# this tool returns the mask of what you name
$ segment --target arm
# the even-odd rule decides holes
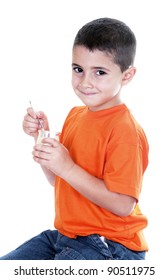
[[[42,120],[43,124],[45,130],[49,130],[49,126],[47,117],[46,116],[43,112],[37,113],[31,108],[29,108],[27,109],[27,113],[24,117],[23,124],[23,128],[24,132],[30,136],[34,137],[35,144],[36,142],[38,134],[38,130],[42,128],[39,125],[38,118],[40,118]],[[41,166],[42,170],[48,181],[52,186],[54,186],[55,180],[55,174],[46,167],[45,166]]]
[[[62,178],[76,190],[88,199],[99,206],[106,209],[111,212],[117,215],[122,216],[128,216],[132,212],[136,202],[136,199],[130,196],[113,192],[108,190],[103,180],[99,179],[96,177],[90,174],[73,162],[66,148],[54,139],[45,139],[42,141],[51,145],[52,146],[41,145],[36,145],[33,152],[34,160],[43,166],[49,169],[56,175]]]
[[[121,194],[114,192],[108,190],[103,180],[97,178],[93,176],[78,166],[79,165],[74,164],[67,174],[63,175],[63,179],[69,183],[70,185],[84,196],[99,206],[106,209],[111,212],[119,216],[127,216],[132,212],[136,202],[135,198],[122,194]]]
[[[41,165],[41,168],[46,178],[50,185],[54,187],[55,183],[55,181],[56,175],[51,171],[45,167]]]

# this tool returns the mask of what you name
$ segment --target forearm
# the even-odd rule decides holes
[[[50,181],[53,182],[53,174],[57,175],[63,179],[76,190],[80,193],[85,197],[97,205],[108,210],[113,213],[120,216],[128,216],[132,212],[136,202],[135,198],[130,196],[113,192],[108,189],[105,184],[104,181],[90,174],[75,163],[70,156],[68,150],[61,144],[57,141],[53,139],[47,138],[43,142],[50,145],[37,145],[33,148],[35,149],[33,153],[34,157],[34,160],[44,167],[53,172],[48,174],[45,168],[44,170],[47,176],[51,176]]]
[[[40,165],[43,172],[47,180],[51,186],[54,186],[55,185],[55,181],[56,175],[46,167],[42,165]],[[35,137],[34,138],[35,144],[37,140],[37,136]]]
[[[64,177],[63,179],[67,181],[71,186],[85,197],[97,205],[108,210],[109,211],[117,215],[122,216],[128,216],[132,211],[135,205],[135,199],[132,197],[125,195],[113,192],[108,190],[103,180],[97,178],[97,177],[93,176],[77,165],[75,163],[74,165]]]
[[[56,175],[51,171],[45,167],[41,165],[41,168],[47,180],[50,184],[52,186],[56,185],[55,184],[55,181]]]

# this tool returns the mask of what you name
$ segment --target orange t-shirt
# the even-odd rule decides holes
[[[135,197],[138,201],[134,210],[128,217],[121,217],[114,214],[105,209],[98,206],[84,197],[71,186],[61,178],[57,177],[55,187],[55,208],[56,212],[54,226],[63,234],[72,238],[93,234],[98,234],[116,242],[120,243],[130,249],[139,251],[148,250],[148,247],[143,235],[143,230],[147,225],[147,219],[141,212],[138,206],[139,197],[141,190],[143,174],[148,164],[148,145],[146,137],[143,130],[135,120],[124,103],[109,109],[93,112],[85,106],[76,107],[71,110],[65,121],[60,138],[61,143],[68,149],[71,156],[75,163],[97,178],[103,179],[108,189],[115,192]]]

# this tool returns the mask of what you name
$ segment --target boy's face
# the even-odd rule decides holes
[[[73,48],[72,61],[72,86],[76,94],[89,109],[93,111],[96,111],[105,109],[121,104],[120,93],[121,88],[124,83],[124,72],[122,73],[119,66],[114,63],[112,57],[104,52],[97,50],[91,52],[86,48],[82,46],[76,46]]]

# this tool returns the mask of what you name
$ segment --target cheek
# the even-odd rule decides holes
[[[79,83],[78,78],[76,76],[72,75],[71,83],[73,88],[76,88]]]
[[[109,80],[105,80],[103,81],[99,81],[101,82],[97,83],[97,87],[102,91],[107,92],[111,91],[113,87],[113,84],[108,81]]]
[[[121,86],[121,82],[118,80],[114,78],[113,80],[110,79],[105,81],[105,83],[103,85],[105,90],[107,91],[111,91],[113,92],[118,91]]]
[[[108,98],[110,97],[110,98],[114,96],[119,92],[120,88],[120,84],[118,83],[113,83],[106,81],[106,82],[100,85],[99,86],[99,90],[104,93],[104,96]]]

